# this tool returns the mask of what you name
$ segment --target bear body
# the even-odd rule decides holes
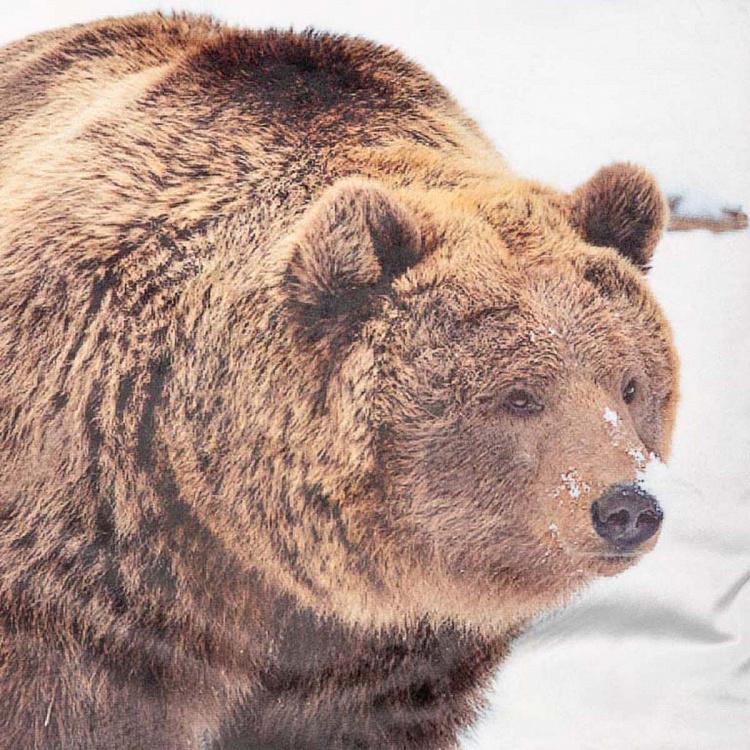
[[[0,748],[450,748],[481,707],[481,694],[514,634],[536,613],[559,604],[593,577],[618,573],[654,542],[614,528],[611,489],[634,483],[649,454],[666,456],[677,397],[675,356],[668,327],[642,278],[665,218],[664,203],[647,173],[625,164],[604,169],[571,196],[513,175],[484,135],[437,82],[398,53],[365,41],[322,34],[230,30],[204,18],[147,15],[32,36],[0,50],[0,715]],[[642,506],[637,517],[658,527],[658,506]]]

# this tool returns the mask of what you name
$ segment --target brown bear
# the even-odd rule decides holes
[[[1,749],[451,748],[482,705],[482,691],[519,628],[596,577],[618,573],[653,546],[661,520],[661,508],[637,480],[649,455],[666,457],[674,417],[677,365],[669,328],[643,278],[666,217],[665,203],[649,174],[625,163],[607,167],[570,195],[515,176],[480,130],[433,78],[393,50],[363,40],[327,34],[234,30],[201,17],[144,15],[39,34],[0,50],[0,743]]]

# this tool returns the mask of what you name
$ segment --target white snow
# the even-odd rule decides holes
[[[561,475],[561,480],[572,499],[576,499],[580,497],[581,493],[581,488],[578,481],[577,471],[573,469]]]
[[[617,427],[620,419],[618,413],[608,407],[604,409],[603,416],[604,420],[608,423],[614,427]]]
[[[682,365],[682,396],[670,465],[650,461],[642,476],[665,509],[664,529],[655,550],[626,574],[598,581],[571,606],[542,620],[520,640],[498,673],[489,714],[463,741],[464,750],[747,750],[750,731],[750,479],[750,234],[668,234],[656,253],[650,281],[673,326]],[[613,160],[634,160],[653,170],[666,192],[685,194],[685,206],[713,212],[723,204],[750,207],[750,149],[747,144],[750,103],[750,5],[744,0],[675,0],[615,2],[540,0],[449,0],[439,3],[279,0],[273,2],[149,0],[30,0],[3,8],[0,42],[56,25],[159,7],[204,11],[246,26],[316,27],[359,34],[399,47],[438,76],[483,126],[518,172],[569,190]]]
[[[673,186],[676,194],[680,199],[674,209],[677,214],[699,216],[720,219],[724,209],[730,210],[741,208],[735,196],[725,195],[718,192],[710,193],[688,186],[681,187]]]
[[[644,466],[646,463],[646,459],[642,449],[637,447],[627,449],[627,453],[635,462],[639,466]]]

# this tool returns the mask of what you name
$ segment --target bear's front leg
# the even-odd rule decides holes
[[[277,659],[261,674],[261,687],[248,700],[244,708],[244,722],[215,746],[217,750],[429,750],[456,749],[458,732],[470,723],[482,703],[481,692],[506,651],[509,635],[490,638],[448,623],[436,629],[424,622],[412,628],[371,635],[350,631],[341,626],[300,617],[276,642]]]

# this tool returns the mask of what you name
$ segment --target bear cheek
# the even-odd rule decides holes
[[[474,571],[481,576],[499,568],[512,569],[515,576],[533,567],[536,558],[531,551],[536,544],[529,520],[538,511],[535,507],[535,477],[538,464],[534,456],[523,451],[510,451],[506,444],[505,451],[499,448],[495,454],[485,454],[485,461],[478,460],[470,464],[470,470],[461,477],[455,488],[455,502],[451,522],[443,527],[448,534],[440,533],[448,553],[448,559],[452,566]],[[457,537],[453,532],[460,527],[462,531]],[[519,554],[508,554],[511,547]]]

